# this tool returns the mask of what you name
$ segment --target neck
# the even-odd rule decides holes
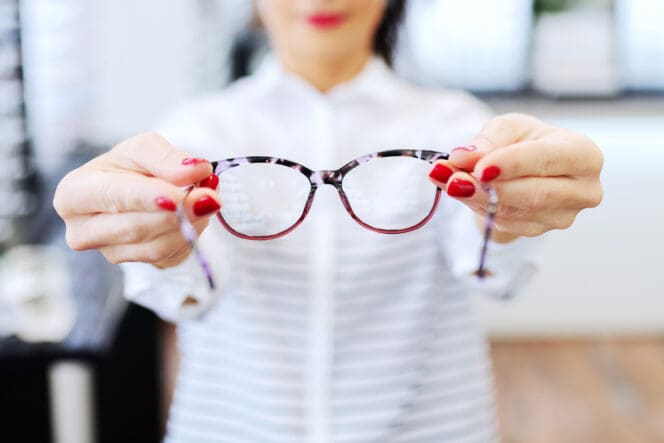
[[[279,54],[279,57],[285,69],[299,76],[321,92],[326,93],[337,85],[351,80],[360,72],[371,57],[371,51],[356,54],[350,57],[337,57],[333,58],[317,57],[298,57],[291,54]]]

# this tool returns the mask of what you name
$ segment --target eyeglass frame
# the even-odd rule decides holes
[[[285,236],[298,227],[305,219],[312,205],[318,186],[331,185],[337,189],[344,208],[355,221],[366,229],[383,234],[403,234],[419,229],[431,220],[438,206],[442,189],[436,185],[434,201],[429,213],[415,225],[402,229],[384,229],[374,227],[363,221],[355,214],[342,187],[344,177],[358,166],[378,158],[401,157],[417,158],[432,163],[439,160],[446,160],[450,157],[448,153],[432,150],[400,149],[374,152],[352,160],[336,170],[323,170],[315,171],[299,163],[279,157],[263,156],[255,156],[239,157],[210,162],[213,168],[213,174],[220,176],[223,172],[239,166],[250,164],[277,164],[296,170],[308,179],[311,187],[302,213],[294,224],[276,234],[261,236],[253,236],[241,233],[232,228],[222,215],[220,209],[216,214],[218,219],[227,231],[236,237],[247,240],[271,240]],[[488,246],[494,224],[498,201],[498,197],[494,189],[484,182],[481,187],[489,196],[485,228],[478,269],[474,274],[483,279],[486,275],[485,263]],[[198,247],[196,232],[185,214],[182,203],[178,207],[177,214],[182,233],[194,252],[206,276],[211,289],[215,288],[210,266]],[[187,194],[197,186],[192,184],[185,190]]]
[[[382,234],[400,234],[410,232],[420,228],[428,222],[434,214],[440,200],[441,188],[436,187],[433,205],[427,215],[417,223],[404,229],[386,229],[373,226],[360,219],[355,213],[343,189],[343,181],[346,175],[355,168],[378,158],[399,157],[415,158],[432,163],[450,156],[446,153],[430,150],[388,150],[368,154],[352,160],[336,170],[326,170],[314,171],[296,162],[281,158],[266,156],[253,156],[233,158],[211,163],[215,175],[219,176],[224,172],[235,167],[251,164],[275,164],[284,166],[299,172],[307,178],[310,184],[310,190],[302,213],[293,225],[277,233],[268,235],[258,236],[247,235],[237,231],[225,220],[221,211],[217,212],[217,217],[224,227],[232,234],[240,238],[250,240],[270,240],[282,237],[288,234],[298,227],[305,219],[313,203],[317,189],[324,185],[334,186],[337,190],[343,206],[351,217],[364,228]]]

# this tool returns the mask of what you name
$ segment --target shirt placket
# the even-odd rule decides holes
[[[325,186],[318,190],[314,209],[317,213],[313,220],[313,240],[311,245],[313,261],[313,275],[309,311],[307,391],[307,442],[326,443],[332,441],[330,421],[330,402],[334,323],[334,283],[333,279],[334,229],[331,207],[332,193]],[[322,98],[315,103],[313,117],[314,121],[312,137],[314,141],[312,157],[317,168],[332,168],[335,150],[334,115],[334,107],[330,101]]]

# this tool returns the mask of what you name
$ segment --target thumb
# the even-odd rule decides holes
[[[527,131],[528,125],[524,125],[524,120],[535,120],[531,117],[518,114],[505,114],[491,119],[485,124],[481,130],[470,142],[467,146],[459,147],[452,150],[450,154],[449,161],[454,167],[468,171],[473,171],[477,162],[487,154],[493,151],[513,144],[517,142],[527,135]]]
[[[201,158],[195,158],[183,151],[178,150],[169,143],[164,137],[154,133],[148,133],[139,135],[119,144],[111,151],[118,155],[113,156],[114,160],[122,163],[118,165],[124,169],[140,172],[146,175],[162,179],[176,186],[183,186],[200,182],[209,177],[212,172],[212,168],[209,161]]]

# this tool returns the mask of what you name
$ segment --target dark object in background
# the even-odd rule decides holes
[[[259,29],[251,29],[237,35],[232,44],[229,55],[230,61],[230,82],[234,81],[251,74],[256,63],[259,54],[263,54],[268,49],[268,41],[266,33]]]
[[[2,441],[8,443],[48,443],[53,441],[49,394],[48,369],[51,364],[60,361],[80,361],[90,365],[94,375],[95,433],[97,443],[156,443],[160,441],[160,426],[157,330],[158,322],[152,313],[135,305],[129,305],[126,312],[113,335],[109,348],[77,350],[48,345],[0,344],[0,417]]]
[[[153,313],[128,302],[122,296],[121,269],[109,263],[96,251],[76,252],[66,249],[60,220],[52,215],[50,204],[42,216],[34,218],[33,228],[39,226],[46,240],[66,251],[67,266],[70,270],[71,291],[76,310],[76,319],[70,334],[60,343],[27,343],[13,337],[0,339],[0,442],[45,443],[54,441],[49,381],[49,370],[59,363],[73,363],[81,365],[92,374],[92,402],[95,411],[90,411],[96,443],[158,443],[161,438],[162,403],[159,334],[160,322]],[[85,151],[72,161],[77,165],[94,153]],[[57,178],[43,181],[44,189],[52,188]]]
[[[536,15],[538,15],[547,12],[558,12],[564,10],[573,6],[579,3],[579,0],[535,0],[534,5],[534,11]]]

